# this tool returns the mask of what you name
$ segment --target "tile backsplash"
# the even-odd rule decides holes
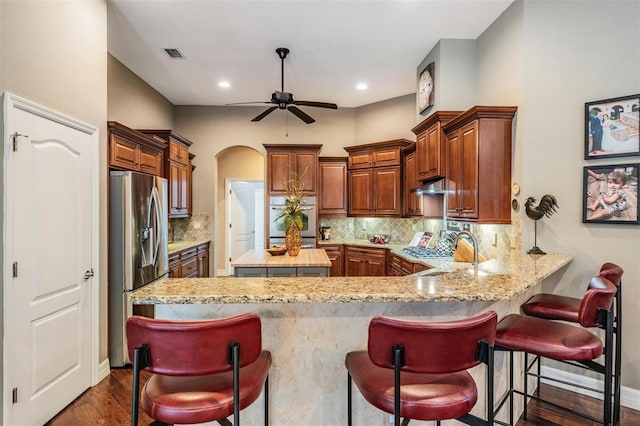
[[[331,227],[331,238],[335,240],[348,240],[367,239],[366,234],[387,234],[391,236],[390,244],[408,244],[416,233],[422,231],[431,231],[437,236],[439,231],[444,228],[444,221],[437,219],[403,218],[387,218],[319,217],[319,226],[326,226]],[[480,253],[487,258],[501,258],[507,256],[512,249],[520,250],[520,238],[518,234],[520,228],[518,220],[511,225],[471,225],[470,230],[478,239]]]
[[[169,219],[169,240],[173,241],[202,240],[211,238],[211,220],[209,214],[192,214],[190,217],[184,218]]]

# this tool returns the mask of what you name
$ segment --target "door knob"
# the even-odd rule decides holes
[[[84,273],[83,278],[84,279],[86,280],[94,276],[94,272],[92,268],[91,268]]]

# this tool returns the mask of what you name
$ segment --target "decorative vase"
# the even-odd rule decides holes
[[[301,249],[301,235],[300,230],[295,223],[286,230],[285,239],[285,245],[289,256],[297,256]]]

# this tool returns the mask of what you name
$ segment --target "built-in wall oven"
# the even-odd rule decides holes
[[[285,239],[284,218],[277,219],[282,213],[282,209],[285,205],[286,196],[271,196],[269,206],[269,247],[280,246],[285,246]],[[301,228],[302,248],[316,248],[317,213],[316,196],[304,196],[302,202],[306,208],[305,212],[307,216],[303,221],[303,230]]]

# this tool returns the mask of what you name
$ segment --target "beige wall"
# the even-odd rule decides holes
[[[415,93],[364,106],[355,109],[355,134],[354,145],[403,138],[411,140],[415,140],[415,135],[410,131],[417,123],[415,119],[416,97]],[[340,153],[334,155],[345,155],[344,150]]]
[[[7,91],[78,119],[99,128],[99,160],[100,190],[99,247],[100,253],[99,280],[101,304],[99,313],[100,323],[100,362],[107,358],[107,319],[106,303],[107,295],[106,270],[107,234],[106,175],[107,61],[107,13],[105,0],[89,0],[74,2],[0,1],[0,91]]]
[[[158,129],[173,129],[173,105],[163,96],[136,75],[115,58],[108,54],[108,120],[118,122],[131,128]]]
[[[580,2],[580,8],[571,0],[552,2],[517,2],[478,39],[479,103],[518,104],[515,166],[514,175],[521,183],[520,201],[529,196],[539,197],[547,193],[556,195],[560,207],[557,214],[538,223],[538,245],[546,251],[572,253],[576,257],[565,273],[551,278],[546,284],[547,289],[578,297],[582,295],[589,280],[605,261],[615,262],[624,268],[624,307],[623,386],[640,390],[640,353],[636,350],[640,337],[640,317],[633,313],[640,311],[640,287],[636,285],[640,280],[640,225],[582,224],[582,179],[583,167],[590,164],[617,164],[637,162],[637,157],[584,161],[584,102],[632,94],[640,92],[640,28],[640,2],[636,1]],[[523,247],[532,247],[534,234],[533,223],[520,211],[513,215],[523,221]]]

